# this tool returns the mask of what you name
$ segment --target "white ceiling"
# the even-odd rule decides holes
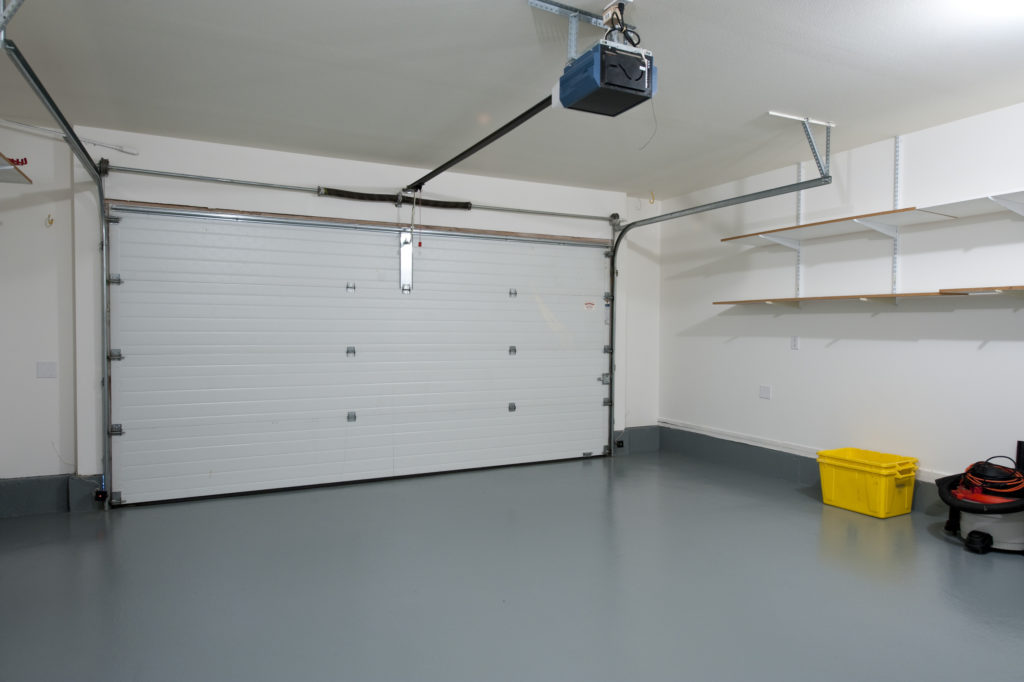
[[[178,0],[171,2],[128,0],[28,0],[9,26],[8,37],[16,42],[73,124],[108,128],[430,168],[440,164],[548,94],[566,60],[567,19],[530,8],[525,0]],[[1024,100],[1024,2],[1005,2],[1016,16],[998,16],[977,12],[997,0],[638,0],[628,12],[659,67],[659,93],[653,101],[614,119],[567,110],[549,110],[458,167],[460,171],[669,197],[810,158],[798,124],[767,117],[770,109],[836,121],[834,149],[850,148]],[[10,63],[0,63],[0,117],[50,124]],[[596,27],[582,27],[581,47],[600,37]],[[579,0],[579,7],[600,12],[604,0]]]

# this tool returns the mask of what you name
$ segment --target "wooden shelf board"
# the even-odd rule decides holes
[[[848,295],[803,297],[785,297],[762,299],[723,301],[714,301],[714,305],[772,304],[798,304],[806,302],[855,300],[866,301],[881,301],[902,299],[952,296],[965,295],[958,290],[952,290],[947,293],[945,291],[931,292],[897,293]]]
[[[1024,286],[1018,285],[1010,286],[980,287],[967,288],[941,289],[940,293],[944,295],[959,295],[982,294],[1019,293],[1024,293]]]

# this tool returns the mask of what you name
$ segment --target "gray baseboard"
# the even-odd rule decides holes
[[[630,454],[655,453],[661,449],[661,427],[657,425],[630,427],[622,431],[616,432],[616,442],[622,441],[623,446],[615,449],[615,455]]]
[[[800,486],[820,488],[820,473],[816,459],[754,445],[737,442],[666,426],[660,426],[659,442],[661,451],[707,460],[725,467],[740,468],[766,476],[790,481]],[[930,514],[945,513],[945,506],[938,497],[937,489],[933,482],[916,481],[912,509],[916,511],[924,511]]]
[[[43,514],[88,511],[102,509],[103,505],[94,501],[94,491],[100,486],[100,476],[54,475],[8,479],[0,479],[0,518]]]

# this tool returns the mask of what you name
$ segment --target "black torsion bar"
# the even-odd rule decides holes
[[[389,203],[397,205],[408,203],[414,203],[418,206],[451,209],[470,210],[474,207],[471,202],[461,201],[449,201],[417,198],[413,201],[413,197],[400,194],[367,193],[326,187],[319,187],[317,191],[319,196],[327,196],[353,200]]]
[[[432,171],[405,187],[402,192],[416,192],[422,190],[425,183],[479,151],[502,137],[535,116],[551,106],[553,96],[549,95],[528,110],[467,149]]]

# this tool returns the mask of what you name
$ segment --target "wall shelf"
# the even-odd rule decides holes
[[[796,251],[796,296],[786,297],[715,301],[714,305],[774,304],[796,306],[806,302],[823,301],[886,301],[894,303],[902,299],[985,294],[992,295],[1009,294],[1024,295],[1024,286],[949,288],[933,292],[904,293],[899,291],[901,251],[901,227],[932,224],[990,215],[999,216],[1024,217],[1024,192],[1014,192],[921,208],[911,207],[858,215],[767,230],[723,238],[722,242],[759,246],[774,244]],[[831,238],[864,233],[878,233],[892,240],[891,292],[886,293],[828,296],[802,296],[802,250],[805,243]]]
[[[986,287],[946,289],[939,290],[941,294],[948,295],[960,294],[961,295],[998,295],[1002,294],[1011,295],[1024,295],[1024,286],[1016,285],[1010,286]]]
[[[796,243],[847,235],[883,231],[887,228],[897,228],[980,216],[990,214],[1011,214],[1024,215],[1024,191],[922,208],[912,207],[853,216],[762,231],[724,238],[720,241],[740,244],[763,245],[774,243],[779,239]]]
[[[951,291],[903,293],[881,293],[850,295],[820,296],[790,297],[782,297],[766,299],[759,299],[720,301],[712,302],[716,305],[778,304],[785,305],[798,305],[809,302],[836,301],[854,301],[869,302],[873,301],[894,302],[902,299],[946,297],[967,295],[963,292],[950,290]]]
[[[873,301],[892,302],[904,299],[931,298],[946,298],[976,295],[995,295],[1024,296],[1024,285],[1011,285],[1009,286],[962,288],[944,289],[934,292],[899,293],[895,294],[883,293],[848,295],[801,297],[782,297],[758,299],[715,301],[713,305],[725,305],[774,304],[796,306],[809,302],[834,301],[854,301],[869,302]]]

